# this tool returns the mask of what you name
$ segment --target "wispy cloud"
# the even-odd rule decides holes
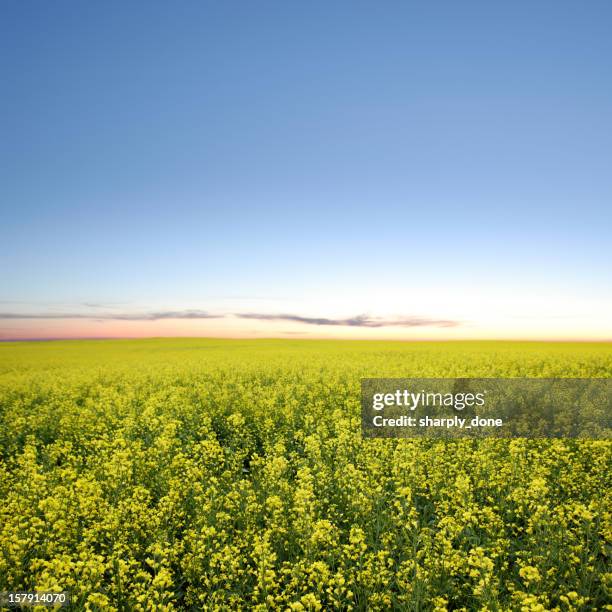
[[[88,308],[100,309],[101,308],[109,308],[113,309],[119,306],[125,306],[128,302],[83,302],[82,305]]]
[[[415,316],[394,318],[374,317],[367,315],[358,315],[353,317],[343,318],[310,317],[292,314],[242,313],[216,314],[201,310],[165,310],[158,311],[134,313],[130,312],[60,312],[35,313],[0,312],[0,320],[68,320],[72,319],[87,320],[94,320],[98,322],[111,321],[147,321],[170,320],[192,320],[215,319],[230,317],[249,320],[290,322],[316,326],[336,326],[370,328],[395,327],[456,327],[462,324],[459,321]]]
[[[459,321],[418,317],[384,318],[359,315],[354,317],[339,319],[308,317],[290,314],[273,314],[242,313],[234,315],[240,318],[270,321],[288,321],[320,326],[338,326],[361,327],[377,328],[390,326],[401,327],[423,327],[427,326],[436,327],[455,327],[461,324]]]
[[[222,318],[226,315],[213,314],[199,310],[185,310],[183,311],[162,311],[143,313],[62,313],[14,313],[8,312],[0,313],[0,319],[29,319],[43,320],[58,319],[85,319],[108,320],[131,321],[152,321],[170,319],[209,319]]]

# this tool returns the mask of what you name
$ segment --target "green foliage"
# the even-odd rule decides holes
[[[29,343],[0,345],[0,590],[71,590],[75,609],[154,610],[191,609],[352,610],[560,610],[603,609],[610,600],[611,486],[612,447],[609,441],[562,440],[361,440],[359,386],[361,377],[447,377],[464,376],[611,377],[612,351],[608,344],[442,343],[200,340],[170,340]]]

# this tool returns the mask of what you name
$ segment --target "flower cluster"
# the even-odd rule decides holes
[[[612,583],[608,556],[612,539],[610,470],[612,447],[609,441],[563,440],[362,440],[360,432],[359,381],[362,376],[586,376],[609,377],[612,373],[612,354],[608,346],[493,343],[424,344],[190,340],[137,341],[0,346],[0,590],[70,590],[73,609],[96,610],[468,610],[560,610],[603,609],[610,600]]]

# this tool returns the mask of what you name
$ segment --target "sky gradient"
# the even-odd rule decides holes
[[[65,337],[218,336],[428,339],[454,338],[612,339],[612,179],[612,2],[572,2],[256,2],[4,2],[0,10],[0,70],[2,75],[0,161],[0,339]]]

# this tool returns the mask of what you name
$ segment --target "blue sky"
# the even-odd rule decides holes
[[[139,335],[336,335],[340,337],[510,337],[611,338],[612,94],[611,2],[310,2],[104,2],[5,2],[1,9],[2,137],[0,141],[0,337]],[[360,314],[382,323],[373,327],[344,324]],[[180,316],[195,311],[215,315],[214,319]],[[293,316],[338,322],[334,324],[296,321]],[[151,321],[151,312],[178,315]],[[239,314],[261,314],[262,319],[239,318]],[[454,321],[453,327],[435,325],[435,321]],[[398,324],[417,318],[423,325]]]

